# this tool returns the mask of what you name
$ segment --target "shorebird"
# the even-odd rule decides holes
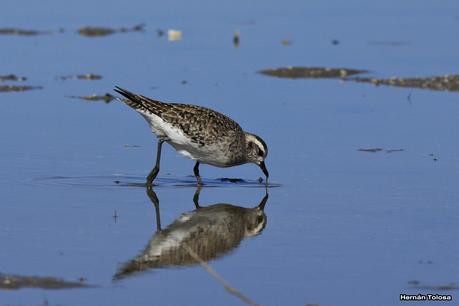
[[[204,107],[189,104],[167,103],[151,99],[142,95],[136,94],[116,86],[114,90],[126,98],[120,100],[141,114],[147,121],[152,131],[158,137],[156,163],[147,177],[147,185],[151,185],[159,172],[162,144],[166,142],[173,146],[178,153],[196,161],[193,169],[198,185],[203,185],[199,172],[199,167],[201,163],[219,167],[230,167],[250,163],[254,163],[258,165],[266,176],[266,184],[269,174],[264,161],[269,151],[266,144],[259,136],[244,131],[237,122],[218,112]]]

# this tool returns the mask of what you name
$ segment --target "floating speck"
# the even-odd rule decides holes
[[[283,39],[282,41],[281,39],[281,44],[284,46],[290,46],[292,44],[291,40],[287,39]]]
[[[173,29],[169,29],[171,30],[168,30],[168,40],[171,41],[178,41],[182,39],[182,31]]]

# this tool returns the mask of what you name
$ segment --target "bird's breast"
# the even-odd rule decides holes
[[[168,141],[176,150],[179,154],[188,158],[207,164],[219,167],[227,167],[231,166],[231,160],[229,156],[225,152],[215,148],[214,146],[201,146],[197,144],[192,143],[184,144],[180,143],[176,143],[172,141]]]

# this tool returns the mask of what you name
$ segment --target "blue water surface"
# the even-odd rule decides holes
[[[141,184],[154,163],[156,143],[143,118],[117,101],[108,104],[72,99],[67,96],[111,93],[115,85],[161,100],[199,104],[223,112],[239,122],[243,128],[264,138],[270,148],[267,163],[273,185],[265,209],[267,225],[260,235],[242,240],[239,246],[208,264],[235,288],[260,305],[399,305],[399,294],[435,293],[459,296],[457,290],[415,289],[409,282],[414,280],[427,287],[459,283],[458,202],[459,146],[457,140],[459,112],[458,93],[387,87],[329,79],[299,80],[273,78],[257,73],[261,69],[289,66],[342,67],[369,70],[371,76],[387,78],[392,76],[423,77],[458,73],[459,69],[459,5],[457,1],[255,1],[108,1],[4,0],[0,5],[0,26],[48,31],[52,34],[27,37],[0,35],[0,75],[12,73],[29,78],[26,82],[8,84],[40,86],[44,89],[17,93],[0,93],[0,272],[20,275],[51,276],[73,281],[83,278],[97,288],[52,290],[32,289],[0,290],[0,305],[123,305],[236,305],[244,303],[228,292],[199,265],[149,270],[114,282],[113,277],[122,264],[140,254],[156,230],[155,210]],[[255,181],[263,174],[255,164],[223,169],[202,165],[200,174],[215,185],[201,190],[202,205],[221,203],[254,208],[266,193]],[[194,210],[192,176],[193,162],[178,156],[170,146],[165,145],[156,193],[161,206],[161,222],[164,228],[183,213]],[[83,26],[130,27],[144,23],[145,30],[89,39],[76,32]],[[180,42],[157,36],[157,30],[179,29],[184,33]],[[93,73],[103,75],[102,80],[60,80],[60,76]],[[221,177],[242,178],[251,184],[217,183]],[[403,149],[394,153],[357,151],[370,148]],[[233,33],[240,32],[240,47],[233,46]],[[287,47],[280,43],[286,39],[292,42]]]

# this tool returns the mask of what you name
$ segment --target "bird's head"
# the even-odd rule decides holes
[[[259,137],[253,134],[245,133],[246,147],[247,156],[246,157],[248,162],[257,164],[262,170],[268,179],[269,173],[265,165],[264,161],[266,158],[268,153],[268,149],[266,143]]]

